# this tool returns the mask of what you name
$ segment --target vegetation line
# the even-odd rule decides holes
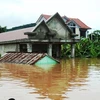
[[[81,38],[80,42],[75,45],[75,56],[78,57],[89,57],[87,58],[99,57],[100,59],[100,30],[97,30],[95,31],[89,35],[88,34],[88,38]],[[62,45],[62,53],[61,51],[62,57],[70,58],[71,56],[71,46],[69,44],[66,44]]]

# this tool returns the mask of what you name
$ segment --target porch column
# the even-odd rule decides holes
[[[49,44],[48,49],[48,55],[51,56],[52,56],[52,44]]]
[[[16,44],[16,52],[20,52],[20,49],[19,44]]]
[[[75,56],[75,44],[71,44],[71,57],[74,58]]]
[[[27,43],[27,52],[32,52],[32,43]]]
[[[61,44],[58,44],[57,46],[56,57],[59,57],[60,59],[61,51]]]

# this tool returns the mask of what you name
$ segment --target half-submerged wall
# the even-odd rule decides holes
[[[0,45],[0,54],[2,55],[9,51],[15,52],[18,51],[18,45],[16,44],[2,44],[4,45]]]

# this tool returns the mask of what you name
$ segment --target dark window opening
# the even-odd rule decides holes
[[[33,44],[32,47],[32,52],[37,53],[47,53],[47,44]]]
[[[75,27],[71,27],[72,32],[75,33]]]
[[[59,44],[53,44],[52,47],[52,56],[56,58],[56,57],[60,57],[61,53],[61,45]]]
[[[20,44],[20,52],[27,52],[27,44]]]
[[[71,22],[72,23],[68,23],[68,25],[71,29],[73,33],[76,33],[75,28],[76,30],[76,25],[75,24]]]
[[[86,37],[86,30],[80,29],[80,36],[82,37]]]

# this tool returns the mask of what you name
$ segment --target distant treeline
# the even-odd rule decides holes
[[[25,28],[32,27],[36,25],[36,23],[29,23],[31,24],[27,24],[19,26],[13,27],[9,29],[6,30],[9,31],[21,29]]]
[[[1,27],[0,25],[0,33],[10,31],[21,29],[31,27],[33,27],[37,24],[35,23],[32,23],[28,24],[22,25],[14,27],[13,27],[9,29],[7,29],[6,25],[5,27]]]

